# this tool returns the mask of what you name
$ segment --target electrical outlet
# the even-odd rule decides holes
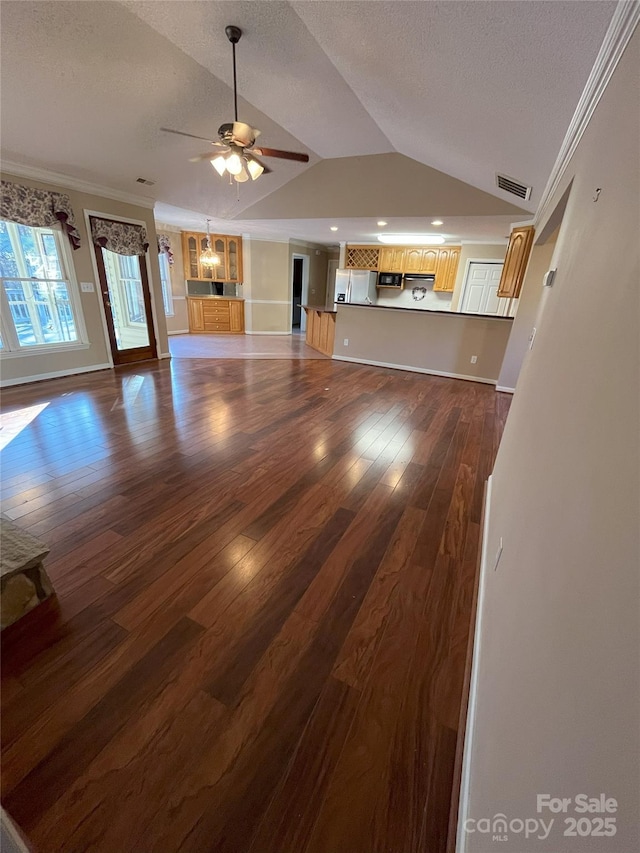
[[[94,286],[93,282],[81,282],[81,291],[84,292],[94,292]]]
[[[532,331],[529,337],[529,349],[531,350],[533,347],[536,334],[537,330],[536,327],[533,327]]]
[[[503,540],[501,536],[499,542],[499,547],[496,554],[494,566],[494,571],[497,570],[501,557],[503,550]]]
[[[477,356],[475,355],[473,355],[470,360],[470,361],[472,364],[476,364],[477,362]]]
[[[347,347],[349,344],[349,339],[347,338],[346,337],[343,341],[344,346]]]

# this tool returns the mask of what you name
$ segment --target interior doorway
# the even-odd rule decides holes
[[[145,257],[137,255],[121,255],[95,245],[95,253],[110,345],[114,364],[117,365],[157,358],[157,351],[152,314],[150,290]]]
[[[308,302],[309,270],[309,255],[294,254],[292,257],[292,304],[291,323],[292,333],[304,332],[306,329],[306,312],[300,307]]]
[[[468,265],[460,307],[460,311],[464,313],[473,313],[506,317],[510,300],[502,298],[498,298],[497,293],[504,262],[478,261],[471,261]]]

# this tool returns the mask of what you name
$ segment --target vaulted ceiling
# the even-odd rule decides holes
[[[616,5],[612,2],[485,2],[478,0],[463,2],[323,2],[150,0],[71,2],[2,2],[2,134],[2,157],[157,200],[159,219],[186,226],[209,215],[230,230],[277,234],[287,227],[291,235],[324,241],[373,238],[376,218],[394,218],[394,224],[422,230],[433,216],[446,216],[449,235],[471,239],[476,235],[503,238],[509,220],[524,219],[536,206]],[[223,29],[231,22],[244,30],[238,50],[239,117],[261,129],[265,146],[309,152],[309,165],[272,160],[273,173],[235,191],[205,163],[191,164],[187,159],[206,150],[206,143],[164,134],[158,129],[164,125],[215,139],[218,125],[233,118],[231,50]],[[496,171],[534,187],[527,203],[496,188]],[[155,181],[155,186],[140,188],[138,176]],[[330,222],[340,227],[337,234],[328,231]]]

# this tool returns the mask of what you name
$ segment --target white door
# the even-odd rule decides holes
[[[469,313],[474,313],[498,316],[506,316],[510,299],[498,298],[497,293],[503,267],[503,263],[493,263],[471,262],[469,266],[465,283],[462,302],[459,311]]]

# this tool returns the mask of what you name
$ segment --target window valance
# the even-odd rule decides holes
[[[145,254],[149,246],[146,229],[142,226],[118,221],[94,217],[90,217],[92,240],[96,245],[118,254],[131,256]]]
[[[166,234],[157,234],[158,248],[158,254],[166,253],[169,265],[173,265],[174,261],[174,256],[171,250],[170,237]]]
[[[64,194],[17,184],[2,180],[1,185],[1,195],[0,218],[20,224],[32,227],[50,228],[61,224],[68,237],[73,249],[78,249],[81,243],[80,234],[77,228],[69,196]]]

